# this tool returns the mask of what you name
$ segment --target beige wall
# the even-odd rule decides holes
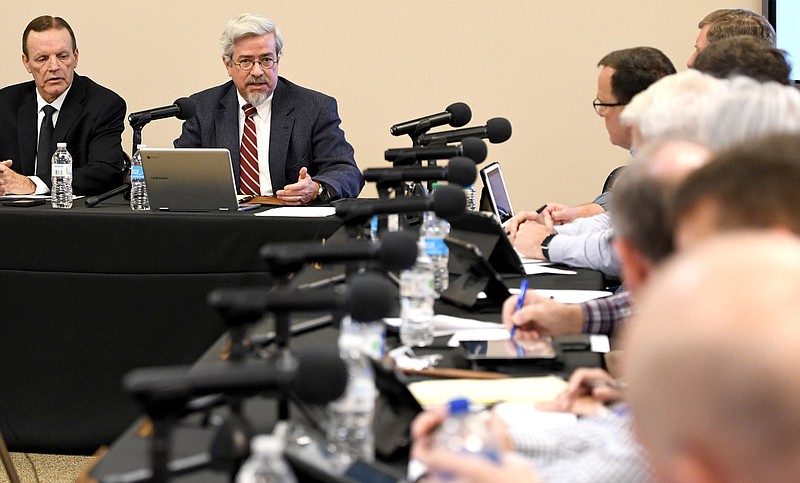
[[[594,114],[590,104],[596,93],[597,60],[610,51],[644,44],[662,49],[682,71],[693,48],[697,23],[708,11],[724,7],[741,7],[760,12],[761,0],[584,0],[562,1],[528,0],[316,0],[274,1],[142,0],[123,2],[111,0],[84,0],[72,2],[6,2],[0,34],[0,57],[8,66],[0,72],[0,86],[29,79],[20,62],[20,34],[29,20],[44,13],[65,17],[76,32],[80,54],[78,71],[124,96],[130,112],[171,104],[174,99],[227,81],[216,42],[228,18],[245,11],[270,15],[283,30],[286,45],[279,72],[292,81],[337,97],[344,128],[361,167],[390,167],[382,158],[385,148],[409,146],[408,137],[394,138],[387,132],[391,124],[442,110],[452,102],[462,101],[472,106],[474,126],[498,116],[509,118],[515,131],[510,141],[489,147],[489,160],[502,161],[516,209],[533,209],[547,200],[577,203],[593,199],[609,171],[630,158],[624,150],[610,145],[601,119]],[[181,130],[178,120],[159,120],[145,127],[143,139],[150,146],[169,146]],[[123,148],[130,150],[130,129],[126,129]],[[369,186],[361,196],[376,196]]]

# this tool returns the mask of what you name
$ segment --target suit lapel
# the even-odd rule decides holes
[[[51,146],[51,151],[55,151],[55,146],[57,142],[64,142],[67,134],[81,114],[84,108],[83,104],[86,96],[86,86],[84,80],[75,73],[71,88],[65,99],[60,112],[58,114],[58,119],[55,126]]]
[[[229,149],[237,192],[239,191],[239,180],[240,176],[239,143],[240,136],[238,130],[238,108],[239,110],[236,88],[231,81],[229,90],[220,99],[219,107],[215,113],[215,125],[216,145],[222,147]]]
[[[28,95],[26,100],[21,105],[18,112],[18,128],[17,130],[20,159],[18,161],[20,165],[19,173],[30,176],[35,174],[35,169],[38,126],[37,128],[38,115],[36,98],[34,85],[34,90]]]
[[[270,133],[269,158],[270,174],[274,192],[281,189],[287,184],[286,174],[287,156],[294,118],[289,115],[294,109],[291,103],[285,83],[279,79],[272,102],[272,113]]]

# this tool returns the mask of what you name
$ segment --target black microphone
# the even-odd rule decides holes
[[[474,183],[477,173],[475,162],[465,157],[453,157],[446,167],[398,167],[385,169],[375,168],[366,169],[363,173],[364,179],[369,182],[376,182],[379,186],[388,184],[395,185],[407,181],[434,181],[443,180],[463,186],[469,186]]]
[[[487,121],[485,126],[459,129],[448,131],[425,134],[418,137],[417,142],[422,146],[438,144],[446,144],[459,141],[469,137],[482,138],[487,138],[491,143],[495,144],[505,142],[511,137],[512,131],[511,123],[506,118],[492,118]]]
[[[136,128],[141,127],[153,120],[174,117],[183,120],[189,119],[195,115],[197,110],[197,103],[192,99],[185,96],[174,101],[173,105],[156,108],[130,114],[128,118],[130,126]]]
[[[433,127],[448,124],[454,127],[458,127],[466,125],[471,119],[472,114],[471,110],[467,104],[460,102],[449,105],[444,112],[427,116],[393,125],[390,129],[391,134],[395,136],[406,134],[416,135],[425,132]]]
[[[391,315],[395,303],[398,299],[396,288],[385,276],[368,272],[351,276],[345,286],[315,290],[298,290],[284,289],[268,292],[262,288],[249,287],[245,288],[221,288],[213,290],[208,297],[209,304],[230,318],[268,312],[282,313],[300,311],[333,311],[341,313],[350,313],[355,320],[375,320]]]
[[[393,162],[396,165],[404,165],[413,164],[420,160],[427,160],[448,159],[459,156],[470,158],[477,164],[482,162],[486,159],[487,153],[487,148],[485,144],[482,140],[475,138],[464,138],[460,145],[455,146],[443,145],[389,149],[385,151],[385,160]]]
[[[258,394],[267,395],[291,393],[301,400],[313,404],[322,404],[339,398],[344,392],[347,381],[347,368],[336,351],[329,350],[296,351],[293,356],[289,354],[279,359],[242,362],[217,362],[193,366],[172,366],[134,369],[123,377],[124,388],[147,408],[157,407],[159,403],[184,399],[211,394],[222,393],[233,396]]]
[[[450,219],[464,212],[466,205],[466,198],[462,188],[455,185],[438,186],[429,197],[406,197],[374,201],[356,200],[336,206],[336,215],[344,219],[346,225],[350,225],[363,223],[373,215],[429,211],[433,211],[441,218]]]
[[[417,254],[417,238],[405,232],[387,232],[376,242],[352,242],[337,244],[302,243],[270,244],[264,245],[260,251],[261,258],[265,260],[269,270],[273,273],[287,274],[298,271],[307,263],[337,263],[357,261],[378,260],[383,268],[390,271],[397,271],[409,268],[414,264]]]

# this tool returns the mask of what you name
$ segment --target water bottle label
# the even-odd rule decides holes
[[[141,166],[132,166],[131,169],[131,180],[134,181],[143,181],[144,179],[144,174],[143,167]]]
[[[431,257],[438,256],[443,256],[448,255],[449,250],[443,238],[437,238],[425,238],[425,246],[426,254]]]
[[[416,272],[408,270],[403,272],[401,276],[400,291],[402,297],[430,297],[435,296],[434,283],[434,277],[432,272]]]
[[[51,168],[51,173],[52,177],[72,177],[72,164],[53,164]]]

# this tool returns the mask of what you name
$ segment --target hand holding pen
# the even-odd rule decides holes
[[[520,285],[519,292],[517,299],[515,313],[520,311],[522,309],[524,302],[528,286],[528,279],[523,279]],[[517,330],[517,326],[513,325],[510,330],[510,339],[514,339]]]

